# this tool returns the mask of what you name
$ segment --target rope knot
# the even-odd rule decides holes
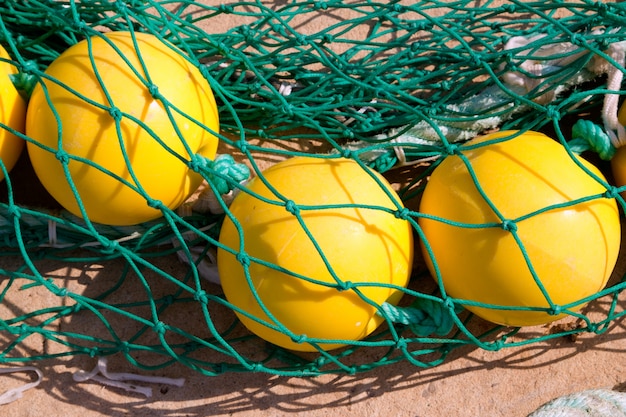
[[[198,154],[193,154],[195,155],[192,155],[190,160],[188,164],[189,168],[195,172],[199,172],[203,169],[205,169],[210,166],[210,160],[202,155]]]
[[[562,314],[562,306],[560,305],[554,305],[549,309],[548,314],[556,316]]]
[[[308,337],[304,334],[300,334],[302,335],[291,335],[291,337],[290,337],[293,342],[299,344],[305,343],[308,339]]]
[[[147,199],[147,205],[152,208],[159,210],[163,210],[165,207],[165,206],[162,201],[155,199],[149,198],[151,199]]]
[[[396,349],[403,350],[408,346],[407,340],[405,338],[401,337],[396,341]]]
[[[123,115],[123,114],[120,109],[114,106],[113,106],[108,109],[109,116],[110,115],[113,119],[113,120],[118,122],[122,119]]]
[[[115,240],[108,240],[102,243],[103,247],[102,252],[106,254],[110,254],[114,253],[118,251],[120,246],[119,242]]]
[[[459,145],[452,143],[445,143],[444,146],[444,150],[445,154],[449,156],[452,155],[456,155],[460,154]]]
[[[403,220],[407,220],[409,218],[410,214],[411,213],[409,209],[405,207],[403,207],[403,208],[394,212],[394,216],[399,219]]]
[[[152,98],[157,99],[161,99],[162,97],[159,91],[159,89],[157,85],[155,84],[149,84],[148,87],[149,94],[150,94]]]
[[[508,232],[516,232],[518,228],[517,224],[512,220],[508,220],[508,219],[502,221],[501,226],[502,229]]]
[[[587,44],[585,37],[578,33],[572,33],[570,37],[570,41],[573,45],[582,46],[586,46]]]
[[[241,139],[236,143],[236,147],[244,154],[248,154],[249,152],[249,147],[248,143],[245,139]]]
[[[285,209],[291,214],[295,216],[297,216],[298,215],[300,210],[297,204],[292,200],[287,200],[285,203]]]
[[[326,44],[334,42],[334,36],[331,34],[324,34],[321,38],[321,40],[322,44]]]
[[[53,293],[55,295],[62,298],[66,297],[68,295],[68,291],[67,289],[62,287],[54,286],[51,290]]]
[[[617,199],[620,194],[619,187],[613,186],[609,187],[605,193],[604,192],[604,197],[608,199]]]
[[[38,69],[38,65],[36,61],[32,60],[27,60],[23,62],[22,62],[19,68],[21,72],[27,74],[31,74],[35,73]]]
[[[222,3],[218,8],[219,12],[227,14],[229,14],[233,13],[234,9],[232,6]]]
[[[200,290],[195,293],[193,297],[195,301],[198,301],[205,305],[208,304],[208,298],[207,294],[204,290]]]
[[[347,139],[354,139],[355,135],[353,131],[351,129],[347,128],[346,127],[343,131],[343,137]]]
[[[153,329],[154,332],[161,336],[165,334],[167,330],[167,325],[161,321],[158,321],[158,322],[154,324]]]
[[[517,11],[517,7],[515,4],[511,3],[506,3],[501,6],[502,11],[505,13],[514,13]]]
[[[18,206],[17,206],[13,204],[9,205],[7,210],[10,217],[11,218],[16,219],[20,219],[22,214],[22,213]]]
[[[250,258],[248,254],[244,252],[240,252],[236,254],[236,259],[242,266],[247,267],[249,266],[251,262]]]
[[[547,118],[553,121],[557,121],[561,119],[561,114],[559,110],[553,105],[549,105],[551,106],[547,106],[545,110],[545,114]]]
[[[60,149],[56,151],[55,156],[57,160],[58,160],[64,165],[68,164],[70,160],[69,154],[64,150],[62,149]]]
[[[125,341],[121,341],[118,346],[121,348],[121,352],[125,353],[129,353],[131,351],[129,342]]]

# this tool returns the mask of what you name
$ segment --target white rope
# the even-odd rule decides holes
[[[617,148],[626,144],[626,131],[618,119],[620,94],[616,93],[607,93],[604,100],[602,112],[602,116],[605,130],[611,140],[614,147]],[[607,76],[607,90],[616,92],[621,90],[621,86],[623,79],[623,74],[622,70],[614,65],[610,65],[606,70]],[[620,42],[611,45],[606,53],[623,69],[626,63],[625,54],[626,43]]]
[[[141,394],[148,398],[152,396],[152,388],[127,383],[124,381],[135,381],[139,382],[172,385],[180,387],[184,386],[185,378],[179,378],[176,379],[164,377],[146,376],[128,373],[112,373],[107,370],[107,362],[105,358],[99,358],[96,366],[91,372],[82,371],[78,371],[72,376],[75,382],[95,381],[105,385],[123,389],[127,391]]]
[[[626,393],[603,389],[593,389],[559,397],[547,403],[528,415],[528,417],[626,417]]]
[[[24,385],[6,391],[0,395],[0,405],[8,404],[22,398],[25,391],[35,387],[39,385],[43,379],[43,374],[38,368],[27,366],[23,367],[0,368],[0,374],[8,373],[25,372],[32,372],[36,374],[37,380],[33,382],[24,384]]]

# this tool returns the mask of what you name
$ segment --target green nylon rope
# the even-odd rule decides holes
[[[284,375],[309,376],[324,373],[356,373],[404,361],[422,369],[442,364],[450,352],[467,345],[493,351],[583,333],[602,333],[625,314],[617,300],[626,284],[619,279],[600,292],[577,302],[609,303],[600,317],[571,312],[574,305],[552,305],[543,311],[570,314],[579,323],[575,328],[530,335],[519,329],[487,325],[462,309],[472,301],[451,299],[440,286],[417,269],[400,308],[384,303],[376,308],[386,322],[377,333],[337,351],[301,355],[267,344],[244,330],[218,287],[208,285],[201,275],[201,264],[219,245],[217,238],[221,221],[228,212],[227,194],[245,188],[246,178],[263,175],[258,162],[264,158],[310,154],[322,158],[350,157],[381,172],[417,166],[400,194],[407,204],[419,198],[427,175],[443,157],[456,152],[458,143],[494,128],[549,130],[575,154],[592,150],[608,160],[615,150],[599,116],[606,94],[624,94],[607,90],[599,61],[620,66],[606,51],[625,37],[626,7],[619,3],[588,1],[507,1],[500,5],[489,1],[478,7],[474,1],[351,1],[229,2],[215,6],[191,1],[29,1],[0,3],[0,40],[21,72],[12,79],[26,97],[44,75],[45,68],[70,45],[106,30],[145,31],[176,44],[209,80],[219,102],[222,146],[247,163],[238,163],[227,153],[212,161],[196,156],[185,162],[203,176],[225,214],[163,209],[163,219],[131,227],[110,227],[77,218],[61,210],[27,206],[14,201],[12,175],[8,175],[0,208],[0,272],[0,303],[10,304],[13,297],[45,294],[47,306],[0,317],[0,363],[27,362],[84,355],[93,357],[118,354],[139,369],[156,369],[179,363],[206,375],[258,371]],[[43,261],[62,266],[98,265],[118,274],[113,283],[95,282],[79,291],[41,269]],[[421,214],[407,209],[390,213],[410,221],[418,238],[423,238],[417,220]],[[41,352],[29,352],[22,347],[37,336],[54,348]],[[235,17],[235,25],[216,34],[206,30],[225,16]],[[515,235],[515,219],[502,219],[501,227]],[[320,27],[303,25],[324,15],[331,21]],[[291,333],[294,340],[315,345],[324,342]],[[337,290],[358,291],[358,287],[337,280]],[[299,209],[278,198],[271,201],[297,213]],[[66,165],[74,157],[63,151],[56,155]],[[617,191],[606,183],[607,193],[596,198],[617,195]],[[112,118],[130,117],[109,108]],[[187,260],[172,267],[176,255]],[[246,253],[238,254],[243,263],[251,261]],[[146,194],[147,203],[161,207]],[[282,324],[270,324],[288,334]]]

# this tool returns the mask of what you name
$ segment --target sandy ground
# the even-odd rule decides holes
[[[565,338],[492,352],[471,348],[464,348],[452,353],[443,365],[422,369],[403,362],[358,375],[329,375],[311,378],[281,377],[262,373],[230,374],[213,377],[203,376],[181,365],[176,365],[153,372],[139,372],[146,375],[185,379],[183,387],[146,383],[140,384],[153,389],[151,398],[92,381],[75,382],[73,376],[76,372],[92,370],[97,360],[88,356],[64,357],[31,363],[43,372],[43,379],[40,385],[26,392],[21,399],[0,407],[3,416],[80,416],[85,417],[114,416],[282,416],[301,415],[312,416],[403,416],[412,417],[463,416],[524,416],[544,403],[558,396],[591,388],[626,389],[626,383],[626,329],[622,319],[612,323],[605,333],[597,335],[583,335],[574,340]],[[121,264],[112,263],[100,264],[67,265],[57,262],[37,264],[48,277],[66,277],[68,287],[85,286],[85,280],[105,281],[119,275]],[[27,299],[11,299],[4,307],[3,314],[35,309],[50,301],[34,297]],[[0,390],[6,390],[35,380],[35,373],[28,372],[0,375]],[[115,372],[135,372],[122,357],[114,356],[109,359],[109,370]],[[7,268],[20,260],[8,257],[0,259],[0,267]],[[28,340],[23,349],[36,351],[41,340]],[[607,309],[606,300],[591,304],[590,309]],[[174,268],[179,264],[175,256],[162,260]],[[77,331],[92,324],[78,321],[71,327]],[[623,259],[616,270],[616,276],[621,276],[626,269]],[[314,24],[325,24],[323,19]]]

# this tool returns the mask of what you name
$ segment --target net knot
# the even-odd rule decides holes
[[[158,86],[155,84],[152,83],[148,85],[148,90],[151,97],[158,100],[158,99],[162,99],[162,95],[160,94]]]
[[[53,284],[51,284],[49,288],[52,293],[56,296],[63,298],[67,296],[68,295],[68,291],[67,289],[63,287],[59,287]]]
[[[504,348],[506,341],[506,337],[502,337],[504,338],[496,340],[491,344],[491,350],[496,351],[498,351]]]
[[[236,254],[236,259],[242,266],[246,267],[249,266],[251,262],[250,258],[248,254],[244,252],[240,252]]]
[[[60,161],[63,165],[67,165],[69,163],[70,159],[69,155],[65,150],[61,149],[60,149],[56,151],[55,155],[56,159]]]
[[[161,321],[158,321],[158,322],[154,324],[153,329],[154,332],[161,336],[165,334],[167,329],[167,325]]]
[[[395,343],[397,349],[402,350],[406,349],[408,345],[406,338],[402,337],[401,337],[396,341],[396,345]]]
[[[295,216],[298,216],[300,210],[297,204],[292,200],[287,200],[285,203],[285,209],[291,214]]]
[[[554,105],[550,105],[545,108],[545,114],[547,118],[553,121],[557,121],[561,119],[561,114],[559,110]]]
[[[234,9],[233,6],[222,3],[218,8],[218,9],[220,13],[228,14],[233,13]]]
[[[353,151],[350,149],[344,148],[346,149],[342,149],[341,156],[344,158],[348,159],[352,159],[353,157]]]
[[[453,85],[454,84],[450,81],[448,80],[444,80],[439,83],[439,86],[442,90],[449,91],[452,89]]]
[[[548,314],[556,316],[562,314],[562,306],[556,304],[552,306],[551,307],[548,311]]]
[[[294,115],[293,106],[290,104],[284,104],[284,105],[280,107],[281,112],[285,115],[289,117],[295,116]]]
[[[349,281],[342,281],[344,282],[339,282],[336,287],[336,289],[340,292],[346,291],[354,288],[355,286],[353,282]]]
[[[188,164],[189,168],[193,171],[199,173],[201,170],[206,169],[210,166],[210,160],[202,155],[198,154],[193,154],[195,155],[192,155]]]
[[[244,154],[248,154],[249,152],[249,147],[248,142],[244,139],[242,139],[236,142],[236,146],[240,151],[240,152]]]
[[[449,156],[454,155],[458,155],[460,152],[459,147],[457,144],[451,143],[445,143],[444,146],[444,150],[445,154]]]
[[[86,20],[76,18],[73,23],[73,28],[80,32],[84,33],[85,31],[89,30],[90,26],[84,21]]]
[[[308,338],[305,334],[295,335],[295,334],[290,337],[293,342],[299,344],[305,343],[308,339]]]
[[[506,13],[514,13],[517,11],[517,7],[515,4],[511,3],[506,3],[501,6],[501,10]]]
[[[426,115],[430,117],[431,118],[435,117],[439,112],[439,108],[435,105],[431,105],[433,106],[430,106],[426,109],[425,110]]]
[[[573,45],[582,46],[586,46],[587,44],[585,37],[578,33],[572,33],[570,36],[570,41]]]
[[[515,221],[506,219],[502,221],[501,226],[502,229],[508,232],[516,232],[518,228],[518,227]]]
[[[121,341],[119,344],[119,346],[121,350],[121,352],[125,353],[129,353],[131,349],[130,350],[130,346],[129,342],[125,341]]]
[[[122,14],[126,14],[128,10],[127,1],[119,0],[115,2],[115,7],[118,13]],[[134,3],[134,1],[132,0],[130,2],[132,6]]]
[[[331,34],[327,34],[329,33],[325,34],[320,38],[322,44],[326,44],[334,42],[334,36]]]
[[[159,210],[163,210],[165,206],[161,200],[159,200],[150,198],[148,199],[147,200],[147,205],[152,208],[155,209]]]
[[[259,138],[260,139],[268,139],[269,137],[268,133],[263,129],[257,129],[255,132],[255,136]]]
[[[17,205],[12,204],[10,205],[9,205],[7,209],[9,217],[13,219],[20,219],[22,214],[21,211]]]
[[[620,194],[619,187],[614,186],[610,186],[604,194],[604,197],[608,199],[617,199]]]
[[[113,119],[114,121],[118,122],[122,120],[123,115],[120,109],[114,106],[113,106],[108,109],[109,116],[110,115]]]
[[[256,362],[249,364],[249,370],[254,373],[257,373],[262,371],[264,367],[263,364]]]
[[[470,61],[474,67],[481,67],[483,66],[483,62],[481,57],[476,53],[470,53]]]
[[[328,8],[328,3],[325,1],[318,1],[320,2],[315,2],[314,7],[315,9],[320,10],[327,10]]]
[[[22,62],[20,66],[19,67],[20,72],[27,74],[31,74],[35,73],[38,69],[38,65],[36,61],[34,60],[27,60],[23,62]]]
[[[347,139],[354,139],[355,135],[352,129],[346,128],[345,128],[343,132],[343,137]]]
[[[198,301],[205,305],[208,304],[208,298],[207,294],[204,290],[200,290],[195,293],[193,298],[194,298],[195,301]]]
[[[448,297],[443,300],[443,305],[447,311],[451,312],[456,310],[456,307],[454,302],[452,298],[451,298]]]
[[[118,251],[120,246],[119,242],[115,240],[108,240],[102,243],[103,247],[102,252],[106,254],[110,254],[114,253]]]
[[[297,35],[296,37],[295,35],[295,41],[298,45],[303,46],[308,44],[308,38],[305,36],[301,35]]]
[[[395,217],[402,220],[406,220],[409,218],[410,214],[411,213],[409,209],[405,207],[395,211],[394,214]]]

